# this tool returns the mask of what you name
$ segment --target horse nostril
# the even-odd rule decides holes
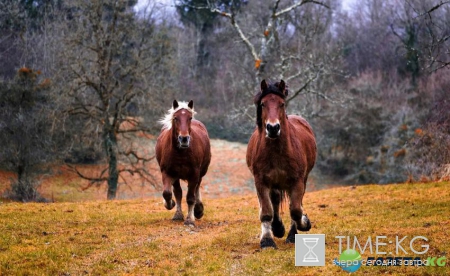
[[[185,144],[189,142],[189,138],[191,137],[187,136],[181,136],[181,134],[178,138],[179,142],[183,144]]]
[[[276,132],[278,132],[280,129],[280,124],[276,124],[274,127]]]
[[[268,132],[278,132],[280,129],[280,124],[276,123],[278,124],[273,125],[269,124],[266,125],[266,128]]]

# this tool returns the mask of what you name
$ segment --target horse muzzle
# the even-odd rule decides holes
[[[267,123],[266,126],[266,137],[273,139],[275,139],[279,137],[281,132],[281,127],[279,123],[273,124]]]
[[[182,148],[188,148],[190,144],[190,136],[185,136],[179,135],[178,137],[179,147]]]

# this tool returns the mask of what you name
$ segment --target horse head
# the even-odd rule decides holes
[[[191,121],[192,121],[194,113],[193,107],[193,103],[192,99],[186,106],[186,103],[182,102],[179,104],[175,99],[173,102],[173,106],[172,125],[174,133],[178,141],[179,148],[188,148],[190,144]]]
[[[257,124],[260,132],[264,126],[266,137],[273,139],[277,139],[281,134],[281,126],[286,123],[287,118],[285,106],[285,100],[288,94],[285,82],[282,80],[279,82],[268,84],[264,79],[261,83],[261,90],[255,97],[255,103],[257,110]]]

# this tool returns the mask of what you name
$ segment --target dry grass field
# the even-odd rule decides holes
[[[326,265],[322,267],[296,267],[294,245],[285,243],[283,239],[275,239],[279,249],[260,250],[259,243],[260,225],[258,217],[258,201],[252,185],[252,177],[245,164],[245,145],[213,140],[213,160],[202,189],[206,215],[193,228],[171,220],[174,210],[168,211],[164,208],[159,189],[131,181],[128,185],[121,185],[116,201],[106,201],[106,192],[104,186],[83,190],[84,182],[63,168],[58,169],[56,174],[43,179],[40,191],[52,203],[16,203],[0,199],[0,275],[324,275],[349,274],[331,262],[339,256],[339,243],[336,236],[355,236],[362,244],[368,237],[387,236],[386,241],[407,236],[403,245],[407,252],[395,256],[417,257],[421,258],[447,256],[447,264],[443,267],[380,266],[376,267],[363,266],[355,273],[363,275],[448,275],[450,271],[449,263],[450,239],[450,191],[448,182],[340,187],[318,190],[314,178],[310,184],[310,190],[305,195],[304,206],[312,222],[311,234],[326,234]],[[428,240],[429,249],[425,255],[413,254],[408,243],[415,236],[425,236]],[[4,190],[11,174],[1,173],[0,178],[1,186]],[[283,222],[289,223],[287,203],[283,211]],[[385,257],[393,255],[378,255],[365,252],[361,257]],[[383,249],[388,252],[394,250],[389,242]],[[420,249],[421,243],[415,243],[416,249]],[[186,214],[186,204],[183,200],[183,208]],[[95,171],[95,167],[84,168]]]
[[[0,203],[0,275],[208,275],[323,275],[348,274],[339,267],[332,264],[332,260],[338,257],[338,241],[335,236],[357,236],[360,241],[368,237],[385,236],[389,238],[420,235],[428,238],[429,250],[423,257],[448,256],[450,241],[448,237],[450,222],[450,191],[447,183],[430,183],[426,184],[376,185],[336,188],[307,193],[305,197],[305,207],[313,225],[310,233],[326,233],[326,267],[295,267],[294,262],[294,246],[287,244],[281,239],[276,239],[279,249],[259,250],[259,240],[258,203],[255,195],[235,195],[225,198],[210,199],[205,197],[205,216],[197,222],[194,228],[184,226],[182,222],[171,222],[172,211],[166,211],[160,199],[145,199],[59,203]],[[450,271],[448,261],[445,267],[361,267],[356,273],[367,275],[448,275]],[[411,252],[406,242],[404,246],[411,257],[417,256]],[[286,209],[283,214],[284,222],[289,221]]]

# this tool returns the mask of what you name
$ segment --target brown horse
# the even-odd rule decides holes
[[[261,248],[272,247],[276,248],[273,236],[281,238],[286,232],[279,211],[281,201],[286,193],[289,198],[289,203],[291,222],[291,227],[286,240],[287,243],[294,243],[297,230],[304,231],[310,231],[311,224],[307,216],[303,211],[302,202],[306,187],[308,175],[314,165],[316,157],[316,143],[312,129],[305,119],[299,116],[286,114],[285,101],[288,91],[283,80],[282,81],[268,85],[264,79],[261,83],[261,91],[256,95],[254,100],[257,110],[257,127],[250,138],[247,150],[247,164],[253,175],[260,205],[260,218],[262,230],[260,241]]]
[[[184,225],[194,225],[195,218],[200,219],[203,215],[203,205],[201,200],[200,187],[202,177],[206,174],[211,158],[210,143],[208,134],[206,128],[200,121],[193,119],[195,113],[192,99],[189,103],[181,102],[179,103],[174,99],[173,106],[165,117],[161,121],[163,126],[155,147],[156,157],[162,174],[164,206],[170,211],[176,204],[177,208],[172,220],[184,220],[181,206],[182,194],[182,190],[180,186],[180,179],[188,181],[188,188],[186,199],[188,206],[188,213]],[[176,203],[172,198],[172,185]]]

